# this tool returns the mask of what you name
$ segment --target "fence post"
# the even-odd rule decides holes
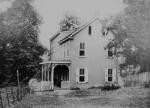
[[[10,106],[9,97],[7,88],[5,89],[6,91],[6,96],[9,108]]]
[[[2,98],[1,93],[1,89],[0,92],[0,97],[1,107],[4,108]]]
[[[15,98],[13,90],[13,87],[11,87],[11,94],[13,99],[13,103],[15,103]]]
[[[17,96],[16,94],[17,98],[17,101],[19,101],[19,89],[17,87]]]

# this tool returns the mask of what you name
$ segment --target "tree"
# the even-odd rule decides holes
[[[81,23],[78,17],[74,16],[75,15],[70,15],[66,14],[64,17],[64,18],[60,23],[60,30],[62,31],[66,31],[73,30],[77,28],[78,28],[78,27]]]
[[[0,14],[0,62],[0,81],[1,83],[5,82],[9,83],[12,82],[16,82],[16,71],[19,70],[20,75],[20,79],[22,80],[26,78],[31,78],[39,69],[39,62],[41,62],[41,58],[40,57],[44,52],[46,49],[40,43],[38,39],[39,28],[38,28],[41,23],[41,19],[36,11],[31,4],[31,0],[15,0],[12,5],[12,7],[7,10],[7,11]]]
[[[141,71],[149,71],[150,69],[149,64],[150,66],[150,47],[149,49],[150,43],[150,31],[149,33],[150,27],[150,22],[149,24],[150,18],[150,1],[148,0],[124,0],[124,2],[128,5],[125,9],[123,13],[119,14],[113,21],[113,23],[111,27],[110,27],[113,31],[115,27],[115,29],[117,32],[117,34],[119,34],[120,30],[116,29],[116,24],[120,29],[122,25],[123,26],[127,29],[124,29],[122,33],[124,34],[125,32],[125,35],[121,35],[123,34],[118,35],[119,37],[115,36],[117,37],[116,40],[120,40],[120,38],[126,41],[122,41],[125,45],[124,54],[126,57],[127,58],[126,65],[133,64],[135,65],[140,64],[141,68]],[[132,50],[135,46],[136,50],[132,51]],[[116,41],[116,43],[121,42],[121,41]],[[127,39],[124,38],[124,36],[126,36]]]

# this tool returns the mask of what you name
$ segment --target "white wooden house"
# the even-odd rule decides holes
[[[102,33],[102,26],[101,22],[99,18],[90,21],[81,26],[76,29],[69,31],[58,32],[53,36],[50,39],[50,61],[41,63],[42,65],[43,63],[43,70],[42,79],[44,84],[44,82],[48,84],[52,85],[46,88],[49,89],[53,89],[57,88],[64,89],[68,89],[73,87],[86,88],[97,85],[103,85],[105,81],[110,82],[117,82],[118,63],[116,59],[111,50],[106,50],[105,48],[108,43],[113,39],[113,34],[110,32],[106,33]],[[45,87],[43,87],[43,91]]]

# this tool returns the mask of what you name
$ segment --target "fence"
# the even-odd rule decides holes
[[[22,87],[19,89],[16,87],[9,87],[5,88],[1,88],[0,93],[0,108],[11,108],[18,102],[23,99],[23,97],[29,93],[29,88],[27,87]]]
[[[125,87],[130,86],[142,86],[146,83],[149,83],[150,81],[150,72],[144,72],[142,73],[130,74],[126,76],[125,80],[124,78],[125,83],[124,81],[124,86],[127,86]]]

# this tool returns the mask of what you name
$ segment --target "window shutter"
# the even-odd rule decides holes
[[[87,84],[88,80],[88,68],[85,68],[85,81]]]
[[[105,81],[108,81],[108,68],[105,68]]]
[[[116,73],[116,68],[114,68],[113,71],[113,82],[116,81],[116,76],[117,78]]]
[[[79,83],[79,68],[77,68],[76,73],[76,82]]]

